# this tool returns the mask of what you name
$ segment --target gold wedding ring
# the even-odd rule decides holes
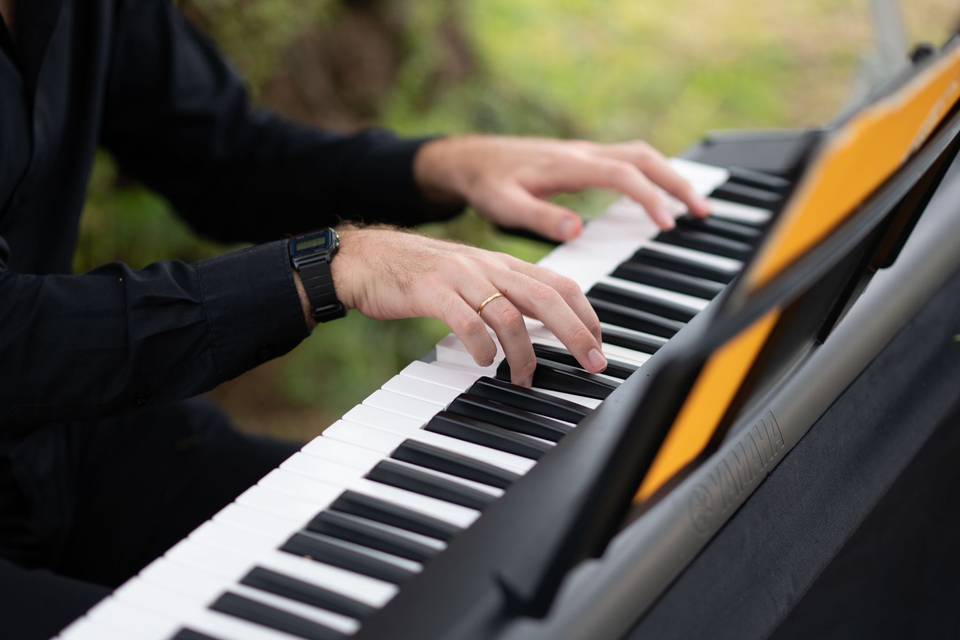
[[[482,314],[482,312],[487,305],[493,301],[499,298],[503,298],[505,296],[501,293],[497,292],[487,298],[481,303],[477,309],[478,315]]]

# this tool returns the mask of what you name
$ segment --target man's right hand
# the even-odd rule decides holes
[[[488,331],[488,325],[496,333],[510,366],[514,384],[530,386],[537,362],[522,315],[540,320],[568,349],[587,371],[598,373],[605,369],[606,361],[601,352],[600,321],[575,282],[548,270],[510,256],[384,227],[346,227],[339,229],[342,246],[332,262],[332,272],[338,297],[346,306],[374,319],[398,319],[416,317],[432,317],[443,321],[464,344],[476,362],[483,367],[492,364],[498,350]],[[480,315],[477,310],[484,301],[498,292],[504,295],[489,302]]]

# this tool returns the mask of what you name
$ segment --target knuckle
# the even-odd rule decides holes
[[[532,353],[529,356],[525,357],[519,365],[517,372],[521,377],[526,378],[532,377],[536,369],[536,361]]]
[[[499,325],[512,332],[523,329],[523,321],[522,316],[518,310],[511,305],[500,305],[496,312],[496,319]]]
[[[582,293],[579,285],[572,279],[561,275],[557,282],[556,288],[559,293],[566,298],[572,298],[578,296]]]
[[[557,298],[559,295],[557,291],[544,284],[537,284],[532,286],[528,294],[531,301],[536,305],[547,305],[556,302]]]
[[[593,335],[586,326],[582,326],[574,331],[571,337],[571,342],[572,344],[582,348],[592,347],[594,345],[595,339]]]
[[[479,316],[474,317],[467,314],[463,314],[454,319],[451,323],[451,328],[456,334],[464,336],[468,338],[474,338],[485,333],[485,326]]]

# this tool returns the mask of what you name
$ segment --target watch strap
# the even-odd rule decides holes
[[[312,316],[319,323],[329,321],[346,316],[346,309],[337,297],[334,285],[330,260],[326,257],[322,257],[317,260],[298,265],[298,269],[305,292],[310,303]]]

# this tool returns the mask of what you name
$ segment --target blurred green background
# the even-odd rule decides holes
[[[216,40],[247,81],[258,102],[290,117],[319,126],[347,130],[379,123],[405,134],[479,132],[590,138],[603,141],[643,138],[673,155],[713,129],[814,126],[829,121],[852,96],[852,86],[873,39],[867,1],[821,0],[757,2],[753,0],[675,0],[669,3],[623,0],[186,0],[178,3],[191,20]],[[352,313],[348,318],[318,329],[298,350],[217,388],[212,394],[244,429],[303,440],[316,434],[408,362],[426,353],[447,331],[433,321],[372,322]],[[136,267],[167,259],[197,260],[226,250],[192,236],[161,198],[119,176],[109,157],[98,157],[75,266],[80,272],[118,258]],[[955,0],[911,0],[903,3],[911,39],[941,43],[960,16]],[[452,224],[427,231],[536,260],[546,252],[543,246],[498,235],[470,214]],[[586,215],[600,213],[612,196],[589,193],[570,202]]]

